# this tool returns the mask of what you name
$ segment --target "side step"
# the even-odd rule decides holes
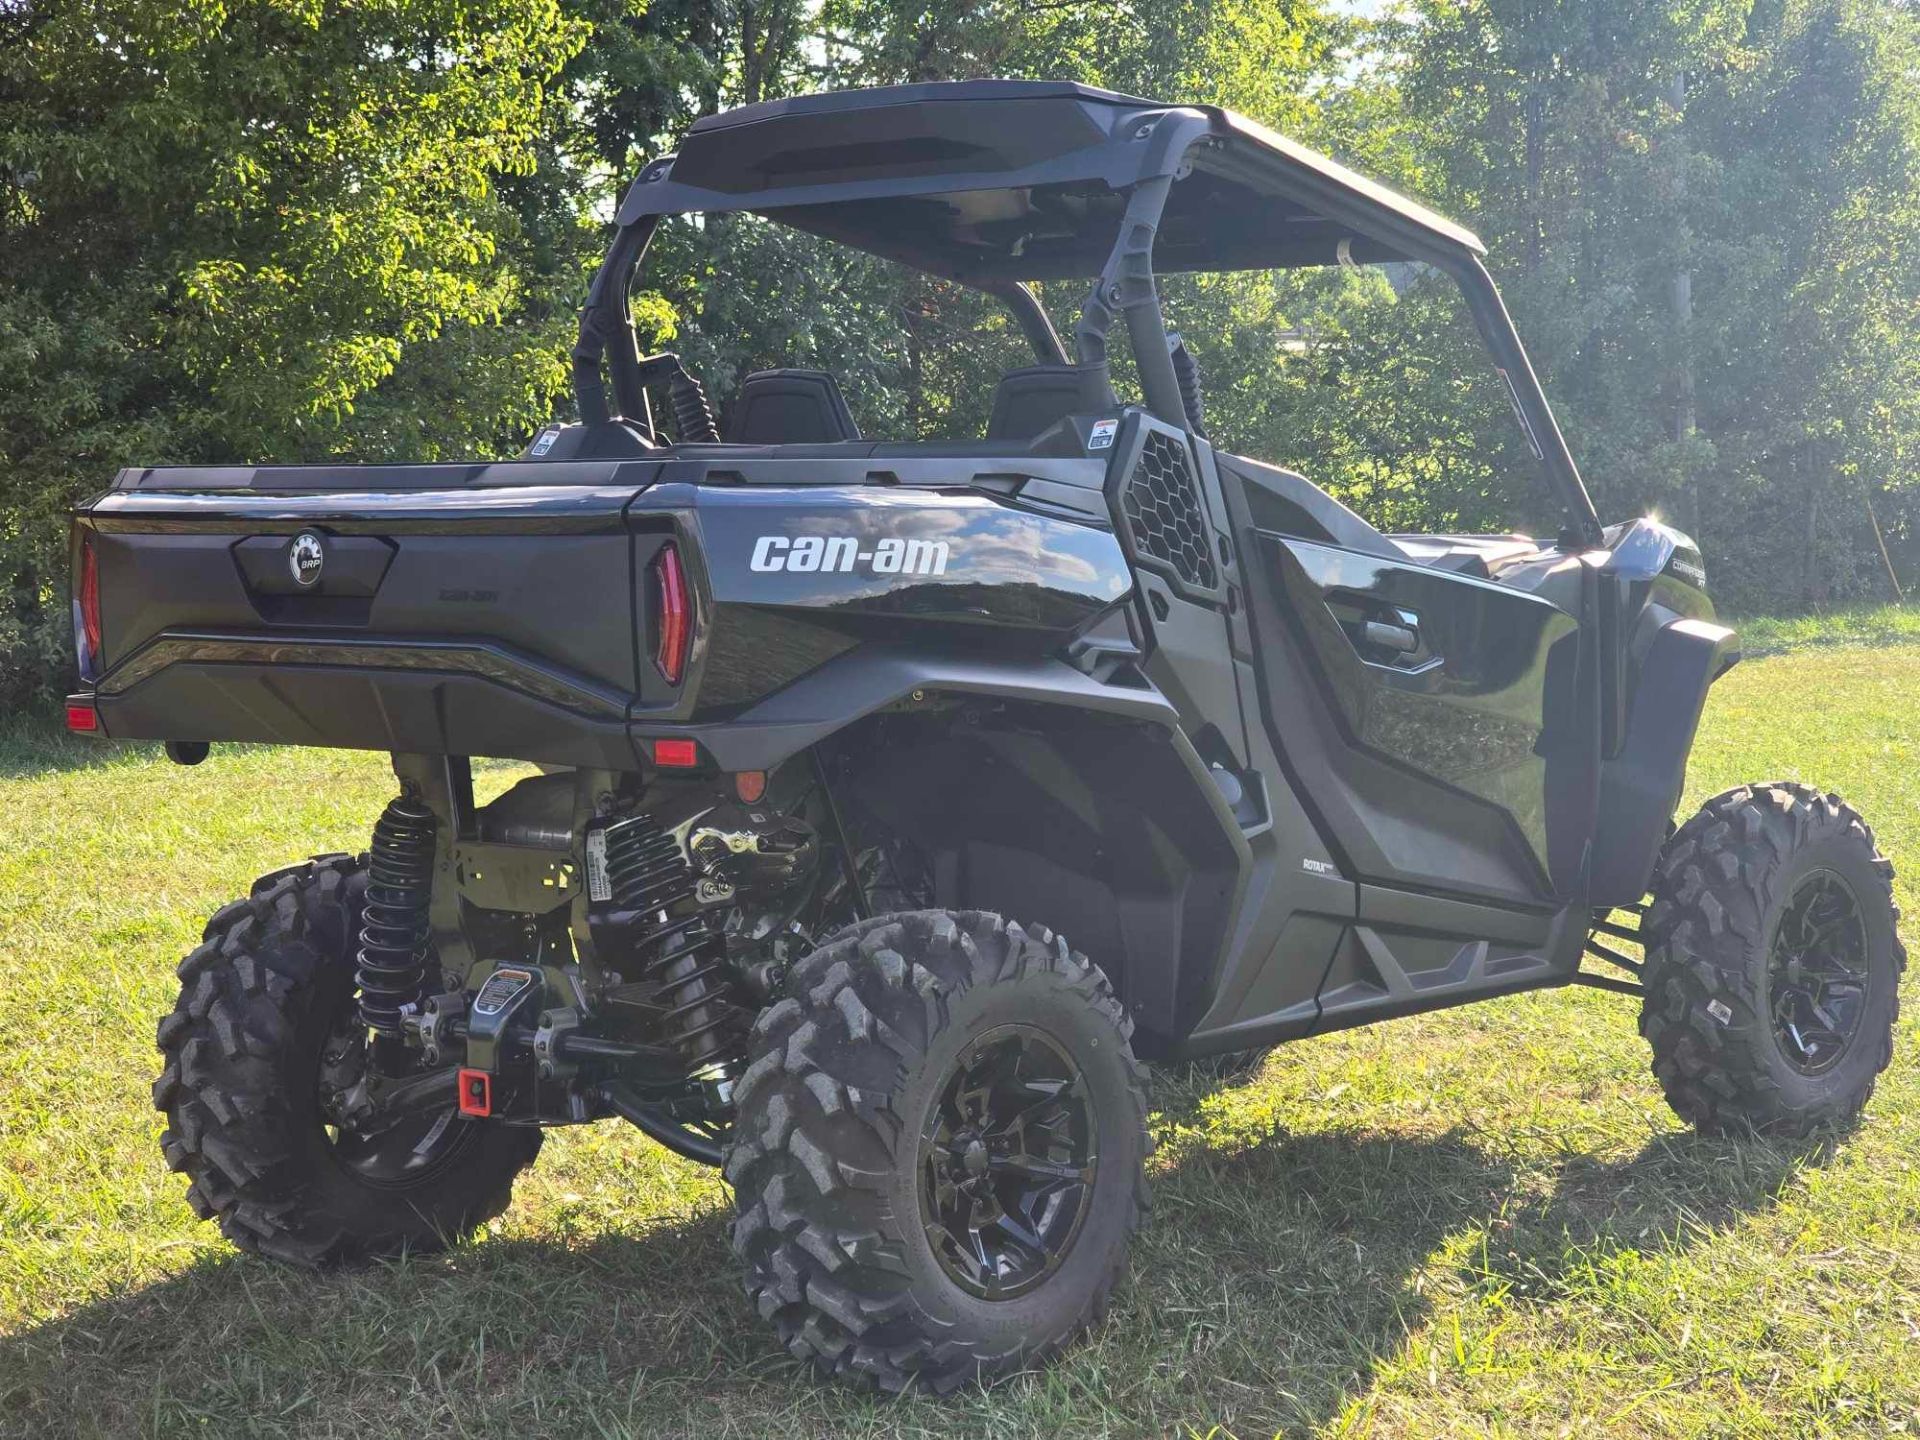
[[[1602,936],[1639,944],[1647,907],[1643,904],[1631,904],[1597,912],[1583,950],[1606,964],[1627,972],[1635,978],[1628,980],[1614,975],[1577,971],[1572,978],[1572,983],[1623,994],[1644,995],[1644,963],[1631,958],[1596,938]],[[1619,924],[1613,917],[1622,913],[1632,916],[1631,924]]]

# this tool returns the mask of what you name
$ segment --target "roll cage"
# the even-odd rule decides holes
[[[751,212],[993,295],[1006,303],[1041,361],[1068,364],[1070,357],[1027,281],[1084,278],[1091,281],[1074,330],[1071,362],[1083,371],[1090,409],[1112,404],[1106,369],[1108,336],[1116,319],[1126,324],[1147,410],[1176,426],[1186,419],[1155,282],[1155,274],[1423,261],[1458,284],[1549,486],[1567,514],[1566,540],[1583,548],[1604,543],[1597,514],[1473,234],[1402,196],[1231,111],[1209,106],[1172,106],[1069,83],[972,80],[846,91],[771,101],[703,118],[692,127],[680,152],[647,164],[619,207],[615,237],[589,289],[572,358],[576,399],[583,422],[628,419],[653,434],[628,294],[660,219],[675,214]]]

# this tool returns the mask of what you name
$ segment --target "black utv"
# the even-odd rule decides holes
[[[710,116],[637,177],[585,306],[573,359],[578,415],[505,464],[127,469],[77,516],[73,543],[81,676],[68,723],[106,737],[159,739],[188,763],[222,740],[390,751],[399,786],[362,856],[326,855],[270,874],[211,918],[159,1034],[165,1154],[197,1211],[243,1248],[312,1266],[446,1245],[500,1211],[548,1127],[621,1117],[680,1154],[723,1168],[748,1297],[794,1355],[884,1390],[942,1389],[1045,1357],[1101,1312],[1145,1206],[1149,1137],[1142,1061],[1187,1062],[1510,992],[1582,982],[1638,995],[1655,1073],[1678,1114],[1702,1130],[1798,1133],[1855,1116],[1889,1058],[1902,953],[1886,862],[1858,813],[1804,784],[1743,785],[1672,826],[1705,691],[1738,657],[1690,540],[1652,519],[1602,527],[1470,233],[1235,114],[1050,83],[974,82],[807,96]],[[1564,522],[1555,537],[1383,534],[1304,478],[1208,443],[1198,370],[1163,318],[1156,273],[1419,263],[1457,282]],[[999,297],[1034,355],[998,380],[984,437],[936,444],[863,439],[832,374],[785,368],[746,375],[718,424],[698,375],[636,345],[627,296],[662,217],[744,211]],[[539,771],[477,805],[470,757],[513,757]],[[1029,281],[1088,282],[1069,346]],[[1131,364],[1109,371],[1118,320]]]

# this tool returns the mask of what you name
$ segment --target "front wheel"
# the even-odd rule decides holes
[[[1037,1360],[1068,1341],[1102,1311],[1146,1202],[1144,1162],[1149,1147],[1143,1074],[1129,1047],[1130,1023],[1101,971],[1053,935],[977,912],[922,911],[881,917],[846,930],[795,967],[784,997],[755,1024],[752,1062],[736,1089],[737,1114],[724,1170],[737,1200],[732,1244],[747,1270],[747,1291],[788,1349],[826,1374],[896,1392],[915,1386],[939,1392]]]
[[[448,1108],[363,1133],[335,1112],[367,1064],[367,1032],[359,1022],[352,957],[366,883],[358,862],[332,855],[266,877],[208,921],[202,944],[182,961],[180,1000],[159,1026],[158,1043],[166,1061],[153,1098],[169,1123],[161,1144],[169,1167],[188,1176],[190,1205],[239,1247],[307,1267],[440,1248],[505,1209],[513,1180],[540,1149],[541,1132],[465,1120]]]
[[[1645,928],[1646,960],[1641,1030],[1652,1046],[1654,1071],[1674,1111],[1703,1133],[1758,1132],[1791,1137],[1850,1120],[1862,1110],[1890,1057],[1904,955],[1891,883],[1893,871],[1861,816],[1837,797],[1794,783],[1738,787],[1714,798],[1666,843],[1657,865]]]

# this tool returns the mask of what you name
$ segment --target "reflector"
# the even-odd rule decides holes
[[[660,738],[653,741],[652,748],[654,763],[662,767],[684,768],[697,766],[699,762],[696,742],[691,739],[677,738]]]

